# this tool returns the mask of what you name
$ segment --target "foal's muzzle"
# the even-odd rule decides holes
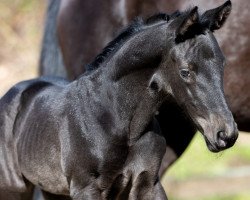
[[[205,139],[208,147],[210,151],[214,152],[218,152],[226,149],[232,147],[235,143],[238,137],[238,131],[237,127],[235,123],[232,124],[234,124],[231,128],[225,127],[227,128],[217,131],[217,132],[213,138],[214,139],[208,139],[205,135]]]

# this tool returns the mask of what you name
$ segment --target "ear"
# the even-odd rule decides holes
[[[202,23],[206,26],[212,31],[219,29],[220,29],[225,22],[229,15],[231,11],[232,5],[230,0],[228,1],[227,1],[222,5],[214,9],[209,10],[204,13],[201,17],[201,19]]]
[[[191,27],[198,22],[198,18],[199,16],[198,12],[198,8],[196,5],[187,15],[179,27],[177,28],[176,33],[176,42],[180,42],[185,40],[185,36],[188,32]]]
[[[150,78],[149,86],[150,90],[157,93],[161,91],[163,88],[163,82],[162,78],[158,73],[154,73],[151,79]]]

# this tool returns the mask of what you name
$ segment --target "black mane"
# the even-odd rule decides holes
[[[118,48],[126,41],[131,37],[142,30],[145,26],[151,25],[162,21],[167,21],[172,17],[165,13],[159,13],[157,14],[152,16],[144,20],[140,17],[137,18],[126,28],[113,40],[105,47],[101,53],[97,55],[93,62],[89,64],[87,64],[86,69],[87,71],[91,71],[97,68]]]
[[[152,16],[144,20],[140,17],[138,17],[129,25],[113,40],[105,47],[101,53],[97,55],[93,62],[89,64],[87,64],[85,68],[87,72],[89,72],[95,69],[99,68],[100,65],[116,50],[126,41],[131,37],[142,30],[144,27],[158,23],[164,21],[168,21],[174,18],[176,18],[180,16],[184,18],[190,11],[191,10],[187,10],[183,12],[177,11],[176,11],[170,15],[169,15],[165,13],[159,13]],[[193,37],[196,35],[203,34],[205,29],[207,28],[206,24],[201,21],[202,22],[198,21],[200,22],[191,27],[193,28],[189,30],[189,31],[186,38],[178,37],[176,39],[176,43],[179,43],[185,41],[185,40]]]

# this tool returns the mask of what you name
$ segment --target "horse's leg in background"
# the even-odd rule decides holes
[[[196,131],[196,130],[193,126],[189,118],[183,114],[183,115],[178,114],[183,111],[174,103],[168,106],[164,105],[160,108],[159,113],[160,114],[156,117],[160,125],[162,133],[164,136],[166,140],[167,147],[166,152],[163,158],[159,172],[159,176],[162,177],[164,173],[171,165],[174,162],[180,157],[187,147],[191,141]]]
[[[41,52],[39,65],[40,75],[58,76],[65,77],[66,77],[66,71],[64,66],[60,48],[58,44],[58,39],[56,33],[56,31],[57,17],[61,1],[57,0],[49,0],[48,3],[46,20],[45,27],[42,44],[42,48]]]

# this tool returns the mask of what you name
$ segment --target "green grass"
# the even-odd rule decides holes
[[[163,185],[166,189],[170,200],[250,200],[250,138],[250,134],[246,135],[247,134],[240,135],[240,137],[236,144],[231,148],[221,153],[214,154],[208,150],[203,138],[199,132],[194,138],[191,144],[182,156],[168,171],[165,175],[162,181]],[[232,184],[237,184],[233,188],[235,189],[226,189]],[[243,169],[244,173],[246,172],[247,176],[240,174],[242,171],[239,169]],[[206,192],[206,187],[209,187],[211,192]],[[236,182],[240,179],[245,181],[240,182]],[[247,178],[247,177],[249,177],[249,183]],[[240,184],[245,184],[241,186]]]
[[[193,178],[203,176],[210,177],[222,173],[228,169],[234,167],[245,165],[250,165],[250,145],[243,145],[238,142],[232,148],[220,153],[215,154],[210,152],[207,148],[203,138],[199,132],[194,138],[191,144],[181,157],[170,169],[167,174],[167,177],[173,178],[177,180],[185,180],[192,177]]]
[[[191,198],[190,199],[184,198],[186,199],[181,198],[169,197],[170,200],[250,200],[250,194],[246,194],[242,193],[243,194],[229,195],[220,196],[212,195],[207,197]]]

